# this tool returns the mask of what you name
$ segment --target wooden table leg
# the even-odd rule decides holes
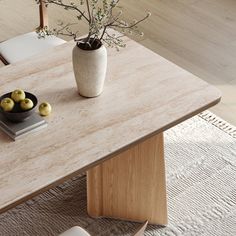
[[[167,205],[165,179],[164,150],[163,141],[163,134],[161,133],[145,140],[137,144],[125,151],[97,166],[87,171],[87,180],[88,214],[94,217],[104,216],[114,218],[131,220],[136,221],[143,221],[147,220],[153,224],[167,225]]]

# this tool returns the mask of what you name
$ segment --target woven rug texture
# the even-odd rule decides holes
[[[167,227],[149,225],[144,236],[178,236],[182,235],[205,236],[236,236],[236,129],[219,118],[208,112],[194,117],[165,132],[165,149],[169,223]],[[94,236],[131,235],[139,227],[138,223],[107,219],[104,218],[94,219],[88,216],[86,210],[86,179],[85,175],[80,175],[0,215],[0,236],[55,236],[75,225],[81,226]]]

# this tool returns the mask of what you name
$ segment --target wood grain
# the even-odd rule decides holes
[[[161,133],[135,145],[131,148],[121,153],[109,160],[87,171],[87,186],[88,208],[88,213],[94,217],[104,216],[114,218],[138,221],[148,220],[152,224],[167,225],[167,206],[166,197],[165,174],[164,152],[163,139],[163,134]]]
[[[43,0],[40,0],[39,9],[39,14],[40,24],[40,28],[45,28],[43,27],[48,26],[48,18],[47,9],[46,5]]]
[[[127,49],[120,52],[109,49],[108,54],[109,59],[107,77],[103,94],[97,98],[87,99],[80,97],[77,92],[76,85],[72,69],[71,54],[74,42],[67,43],[48,51],[29,60],[16,64],[5,66],[0,69],[0,95],[18,88],[33,92],[38,98],[39,102],[47,101],[53,106],[53,112],[51,116],[46,118],[49,124],[47,128],[37,133],[26,136],[20,140],[13,142],[4,134],[0,132],[0,193],[0,208],[1,212],[79,173],[108,159],[129,148],[136,143],[163,131],[218,103],[220,99],[220,92],[212,86],[195,76],[131,40],[127,39]]]

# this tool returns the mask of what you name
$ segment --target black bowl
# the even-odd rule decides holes
[[[25,92],[26,98],[27,98],[31,99],[34,105],[31,109],[25,111],[20,108],[20,103],[15,103],[13,110],[9,112],[5,111],[0,107],[0,112],[9,120],[15,122],[20,122],[24,121],[30,117],[35,111],[35,109],[37,105],[38,101],[36,96],[28,92]],[[10,93],[4,94],[4,95],[0,97],[0,101],[3,99],[8,97],[11,98],[11,91]]]

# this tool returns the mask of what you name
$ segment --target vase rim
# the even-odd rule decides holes
[[[101,40],[97,39],[95,40],[99,42],[99,47],[94,49],[84,49],[79,46],[79,45],[83,43],[80,42],[77,42],[76,45],[78,48],[84,51],[94,51],[98,50],[104,46]],[[84,38],[81,40],[85,39],[87,38]]]
[[[96,49],[89,50],[81,49],[76,43],[75,47],[79,50],[80,50],[82,54],[83,53],[89,54],[90,52],[90,54],[98,52],[103,50],[107,48],[105,47],[102,43],[100,47]]]

